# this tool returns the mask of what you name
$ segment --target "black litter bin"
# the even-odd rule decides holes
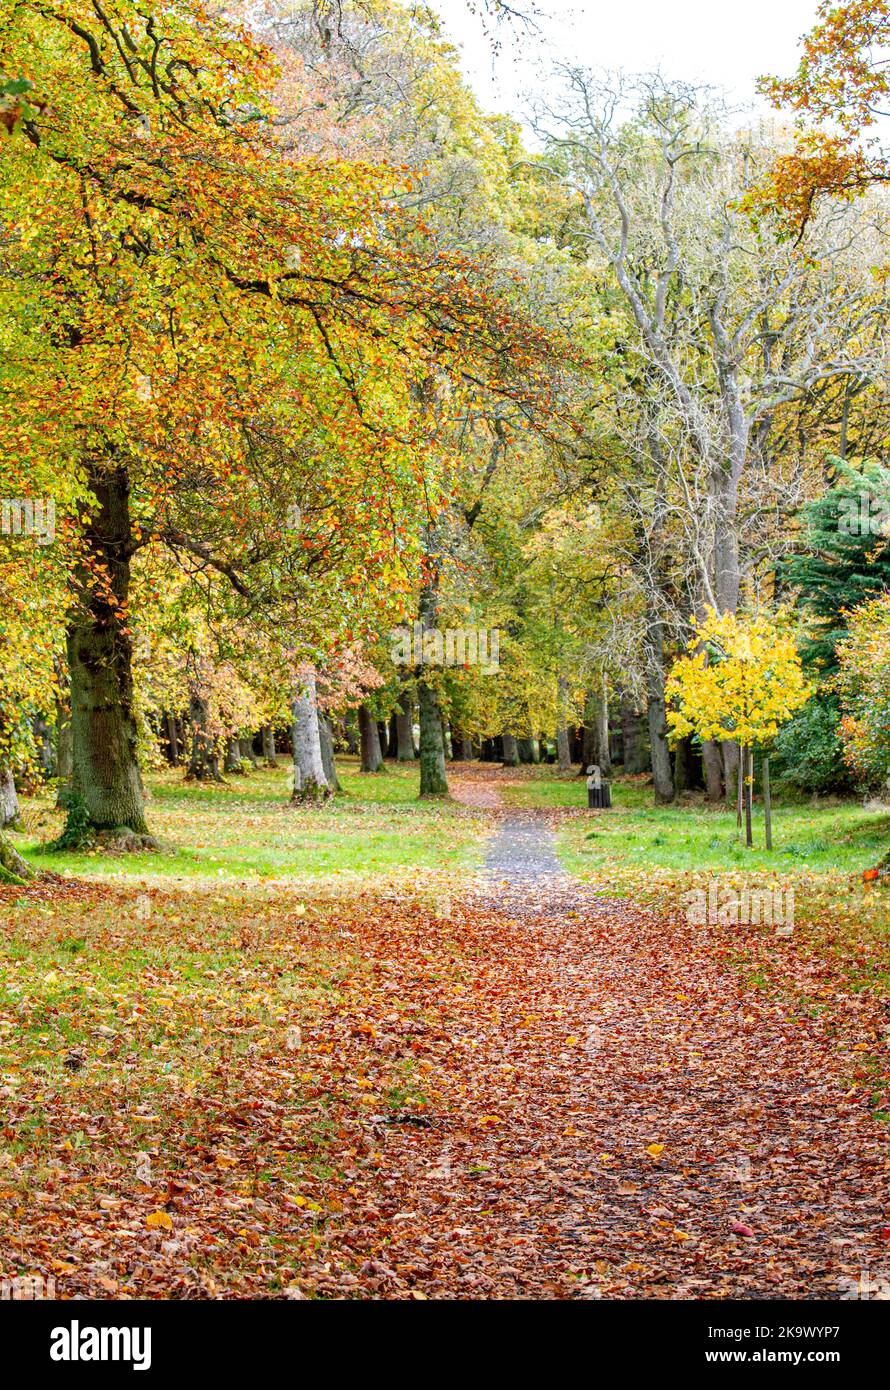
[[[588,788],[588,807],[592,809],[606,809],[611,808],[611,782],[603,780],[599,788]]]

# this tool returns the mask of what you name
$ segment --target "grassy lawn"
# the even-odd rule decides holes
[[[453,804],[418,802],[419,770],[388,765],[383,774],[362,775],[355,759],[343,759],[339,769],[344,792],[322,808],[293,808],[289,803],[288,768],[228,777],[223,785],[186,784],[180,771],[149,774],[146,780],[151,799],[148,808],[149,825],[163,845],[160,853],[112,855],[102,852],[48,854],[44,846],[61,830],[62,817],[46,798],[23,803],[23,828],[15,843],[36,868],[74,876],[138,876],[150,880],[317,878],[405,876],[413,871],[452,871],[472,869],[481,859],[485,837],[484,817]]]
[[[733,811],[709,806],[695,795],[666,808],[653,806],[651,787],[636,779],[613,781],[613,809],[588,812],[583,778],[565,778],[549,767],[524,770],[516,782],[503,788],[504,803],[517,807],[540,807],[554,811],[558,853],[565,867],[604,898],[623,897],[669,909],[689,908],[692,893],[736,896],[751,887],[779,890],[787,907],[789,889],[793,889],[794,919],[800,928],[799,947],[843,968],[854,989],[873,988],[890,993],[890,972],[886,954],[890,933],[890,883],[863,884],[862,871],[875,864],[890,843],[890,808],[847,801],[787,802],[773,798],[773,852],[763,849],[762,805],[755,804],[754,848],[747,850]],[[867,968],[858,962],[875,953]]]
[[[854,802],[824,801],[773,805],[773,852],[763,849],[762,805],[755,804],[754,849],[745,849],[743,832],[737,829],[735,811],[712,807],[696,796],[671,807],[654,807],[651,788],[633,780],[613,782],[613,809],[609,812],[587,812],[584,779],[563,777],[541,768],[534,776],[504,790],[504,802],[517,807],[576,808],[583,813],[562,823],[559,833],[560,852],[566,867],[577,874],[607,866],[672,870],[759,871],[857,874],[875,862],[890,844],[890,807],[870,808]]]
[[[456,804],[418,802],[414,767],[365,777],[343,760],[344,795],[319,810],[290,809],[287,770],[258,772],[212,787],[186,785],[177,772],[149,776],[149,822],[168,847],[155,855],[51,855],[40,848],[62,825],[47,799],[25,802],[21,843],[35,865],[67,876],[0,890],[0,1189],[17,1241],[4,1255],[6,1272],[53,1276],[65,1297],[263,1297],[301,1283],[325,1296],[332,1246],[344,1233],[345,1296],[360,1294],[371,1265],[354,1256],[355,1239],[372,1240],[375,1222],[394,1220],[373,1250],[396,1264],[414,1199],[393,1188],[401,1153],[416,1175],[418,1143],[435,1172],[454,1128],[467,1136],[455,1172],[468,1184],[467,1217],[448,1216],[448,1231],[483,1218],[473,1248],[483,1241],[496,1203],[473,1186],[488,1168],[478,1155],[521,1090],[500,1041],[507,1018],[512,1048],[531,1045],[527,1095],[540,1096],[539,1070],[584,1033],[564,1020],[564,980],[547,976],[552,1030],[536,1042],[536,1014],[526,1008],[527,977],[545,958],[526,926],[459,902],[460,886],[479,862],[497,817]],[[691,804],[656,811],[640,783],[617,783],[613,812],[587,813],[583,783],[538,770],[495,780],[509,806],[550,808],[564,863],[601,896],[677,907],[685,890],[715,876],[732,886],[753,875],[795,883],[798,921],[792,938],[776,938],[771,926],[711,927],[681,938],[701,962],[713,957],[731,970],[753,1019],[778,1006],[796,1035],[814,1023],[849,1051],[849,1085],[873,1111],[885,1106],[888,889],[863,887],[860,872],[890,831],[890,816],[855,805],[791,806],[777,810],[774,857],[737,846],[733,815]],[[604,902],[592,921],[606,959],[615,933],[635,929],[624,904]],[[697,1008],[673,982],[664,1010],[688,1006],[690,1028]],[[672,950],[671,918],[657,915],[657,950]],[[481,1071],[489,1027],[497,1045]]]

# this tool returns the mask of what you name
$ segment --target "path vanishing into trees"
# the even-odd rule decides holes
[[[887,1025],[879,993],[856,983],[856,971],[798,931],[779,937],[771,927],[693,927],[680,909],[647,907],[579,882],[560,867],[553,838],[560,814],[505,806],[501,791],[512,775],[476,765],[453,774],[454,793],[489,836],[485,864],[461,889],[446,872],[435,902],[423,877],[314,890],[305,882],[145,886],[71,878],[0,890],[0,928],[13,946],[0,1028],[19,1030],[21,1056],[3,1079],[4,1123],[19,1147],[3,1178],[16,1232],[15,1266],[54,1275],[64,1297],[745,1298],[837,1299],[890,1293],[887,1132],[874,1100]]]
[[[498,786],[509,776],[470,770],[452,783],[458,801],[502,814],[483,872],[444,923],[461,963],[464,988],[444,1005],[437,989],[423,1000],[439,1020],[425,1041],[445,1084],[444,1102],[424,1122],[369,1121],[381,1167],[360,1185],[360,1201],[309,1281],[320,1291],[416,1295],[803,1299],[869,1296],[890,1274],[886,1131],[870,1113],[867,1096],[850,1085],[849,1062],[862,1021],[851,999],[849,1018],[803,1016],[794,1008],[794,942],[780,938],[728,937],[617,899],[599,899],[559,868],[548,812],[504,812]],[[405,998],[418,998],[413,958],[395,924],[381,924],[371,947],[391,980],[401,979]],[[779,956],[788,991],[752,988],[748,982],[762,951]]]

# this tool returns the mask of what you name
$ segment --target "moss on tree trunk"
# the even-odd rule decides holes
[[[127,611],[133,543],[129,511],[129,480],[123,466],[97,466],[90,471],[89,486],[97,502],[86,523],[84,557],[75,574],[76,595],[67,630],[67,649],[70,677],[72,757],[71,802],[94,830],[126,827],[135,833],[146,833],[143,791],[137,755],[137,731],[133,705],[132,650]]]
[[[34,877],[34,869],[20,856],[11,843],[4,835],[0,834],[0,883],[19,885],[23,884]]]
[[[421,679],[418,684],[420,736],[420,796],[447,796],[448,791],[441,709],[436,689]]]

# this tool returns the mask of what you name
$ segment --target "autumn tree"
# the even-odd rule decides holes
[[[740,750],[740,795],[744,792],[746,844],[752,846],[753,748],[767,744],[792,714],[806,702],[810,693],[793,638],[764,613],[747,618],[711,610],[696,625],[686,654],[674,663],[667,682],[668,722],[675,737],[695,732],[702,739],[735,740]]]
[[[887,115],[890,80],[885,54],[890,34],[890,6],[886,0],[821,0],[816,25],[805,37],[798,70],[791,78],[767,77],[760,80],[760,89],[778,109],[789,109],[795,116],[794,149],[779,155],[751,191],[747,206],[757,209],[778,209],[788,227],[800,237],[821,200],[831,198],[851,199],[890,181],[890,159],[879,138],[880,120]]]
[[[7,63],[31,85],[9,120],[3,185],[4,217],[17,232],[4,242],[5,269],[37,297],[31,335],[53,345],[27,383],[31,452],[60,399],[89,495],[68,631],[74,758],[72,789],[92,826],[146,831],[134,719],[130,593],[133,556],[153,539],[250,592],[236,562],[215,547],[219,526],[269,563],[268,536],[255,544],[242,523],[246,496],[278,468],[278,491],[297,490],[320,456],[340,459],[341,494],[366,517],[398,515],[397,490],[417,490],[423,476],[424,441],[412,424],[410,373],[426,375],[433,355],[437,371],[515,391],[533,352],[515,331],[511,312],[499,312],[423,234],[411,235],[392,195],[406,176],[354,162],[297,159],[282,151],[271,115],[278,74],[268,50],[222,16],[208,17],[187,0],[151,17],[127,0],[98,9],[81,4],[17,5],[4,34]],[[399,535],[399,523],[383,528],[367,550],[364,578],[383,567]]]

